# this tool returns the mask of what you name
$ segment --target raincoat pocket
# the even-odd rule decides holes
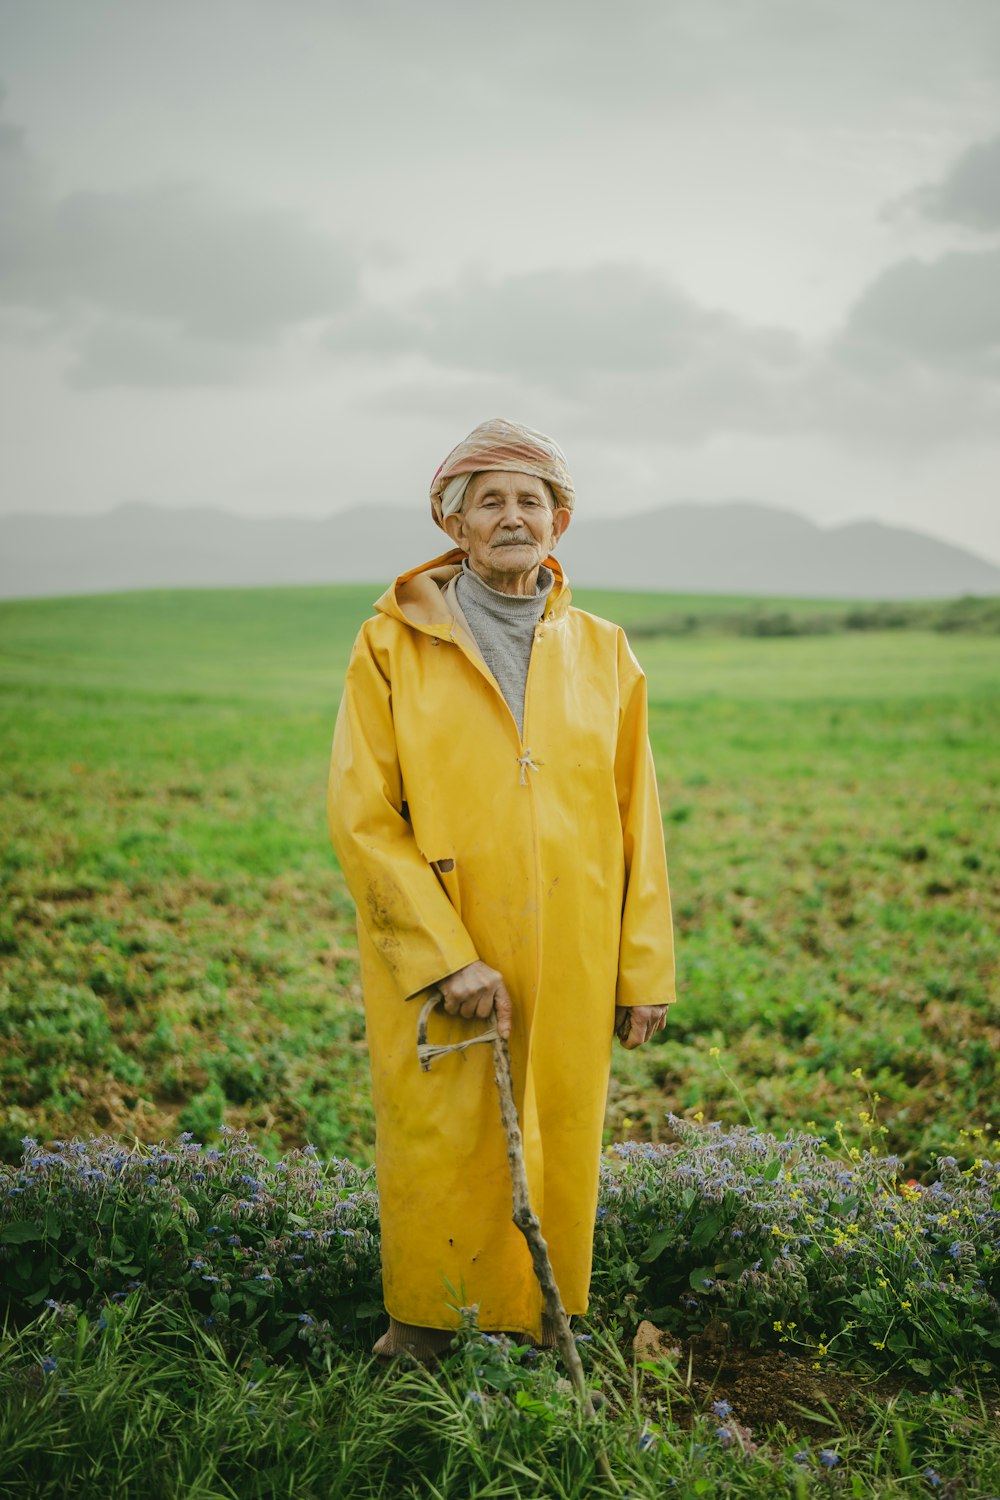
[[[434,860],[429,860],[430,865],[456,913],[461,918],[462,906],[460,884],[455,860],[449,856]]]

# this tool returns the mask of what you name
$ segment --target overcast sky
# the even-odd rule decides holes
[[[681,500],[751,499],[786,506],[827,525],[865,516],[916,527],[1000,560],[1000,0],[391,0],[0,0],[0,511],[84,513],[137,499],[175,507],[211,504],[254,515],[325,515],[359,502],[424,506],[429,478],[448,450],[484,416],[506,415],[551,432],[567,450],[582,512],[606,515]]]

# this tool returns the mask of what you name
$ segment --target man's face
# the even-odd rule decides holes
[[[564,508],[554,509],[546,483],[533,475],[500,471],[487,471],[476,474],[470,482],[462,513],[445,519],[448,533],[468,554],[470,566],[494,587],[519,592],[518,583],[530,583],[533,591],[536,570],[568,525],[571,513]]]

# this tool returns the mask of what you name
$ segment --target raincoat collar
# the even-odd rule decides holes
[[[464,624],[455,595],[454,581],[460,574],[465,553],[457,547],[400,575],[374,605],[378,611],[413,627],[435,635],[452,636],[456,623]],[[543,562],[553,573],[554,581],[542,619],[547,622],[559,620],[567,613],[571,598],[570,590],[559,562],[550,554]]]

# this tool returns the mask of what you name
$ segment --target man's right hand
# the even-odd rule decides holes
[[[476,961],[438,981],[437,985],[443,996],[443,1008],[449,1014],[469,1019],[477,1017],[486,1020],[495,1008],[498,1034],[503,1038],[510,1038],[512,1005],[501,974],[480,960]]]

